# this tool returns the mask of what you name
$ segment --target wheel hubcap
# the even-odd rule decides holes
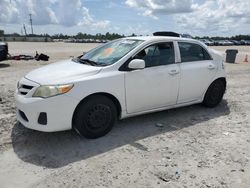
[[[102,104],[96,104],[98,105],[94,105],[89,111],[87,115],[86,121],[89,129],[92,131],[100,131],[106,128],[109,124],[111,120],[111,112],[110,107]]]

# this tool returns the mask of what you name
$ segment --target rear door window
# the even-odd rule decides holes
[[[180,49],[181,61],[184,62],[199,61],[210,60],[212,59],[210,55],[208,53],[203,47],[199,45],[194,43],[182,42],[178,42],[179,48]]]

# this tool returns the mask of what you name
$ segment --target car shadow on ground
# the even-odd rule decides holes
[[[230,111],[227,101],[223,100],[221,104],[217,107],[212,109],[207,108],[197,105],[164,111],[140,116],[119,121],[110,133],[105,136],[98,139],[90,140],[92,139],[86,139],[77,135],[74,131],[68,131],[53,133],[44,133],[27,129],[18,123],[14,127],[11,134],[14,151],[20,159],[26,162],[49,168],[57,168],[62,167],[70,163],[75,162],[104,153],[127,144],[136,145],[135,142],[145,138],[169,132],[191,126],[194,126],[199,123],[223,116],[229,115]],[[163,127],[155,126],[160,123]]]
[[[0,64],[0,68],[6,68],[10,66],[9,64],[1,63]]]

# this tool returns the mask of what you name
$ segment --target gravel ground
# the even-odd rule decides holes
[[[227,91],[223,101],[217,108],[209,109],[196,105],[140,116],[119,121],[109,135],[95,140],[90,140],[80,137],[73,131],[69,131],[54,133],[45,133],[29,130],[16,122],[15,116],[14,91],[18,80],[31,70],[52,62],[78,55],[96,46],[96,44],[35,43],[9,43],[11,54],[25,53],[34,54],[36,49],[40,53],[48,54],[52,59],[48,62],[24,61],[6,61],[0,63],[0,187],[109,187],[197,187],[248,188],[250,184],[250,86],[250,63],[226,64],[228,85]],[[241,54],[250,52],[250,47],[239,48]],[[224,52],[226,47],[215,47]],[[243,61],[238,58],[238,62]]]

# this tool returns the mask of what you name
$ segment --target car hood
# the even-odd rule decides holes
[[[65,60],[59,62],[48,65],[45,66],[34,70],[27,74],[25,77],[26,78],[30,80],[40,84],[41,85],[63,84],[71,83],[75,81],[76,80],[81,79],[85,77],[94,75],[101,71],[102,67],[97,67],[83,64],[77,63],[71,60]]]

